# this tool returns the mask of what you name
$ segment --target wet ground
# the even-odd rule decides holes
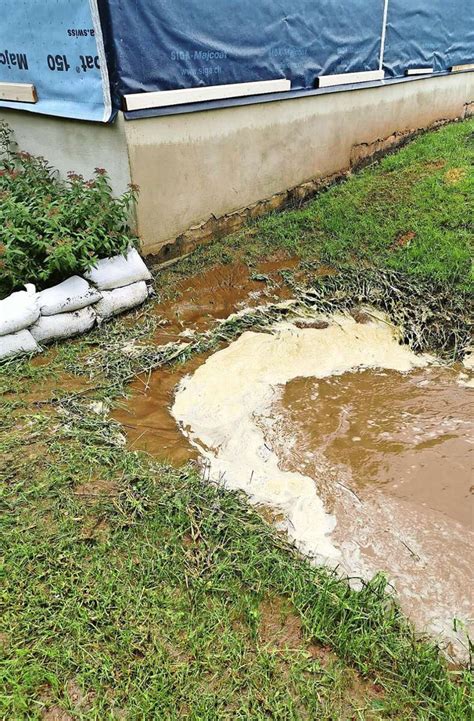
[[[460,369],[432,366],[404,372],[371,368],[323,378],[295,377],[274,392],[273,404],[261,420],[266,442],[285,471],[311,478],[327,513],[337,520],[330,537],[340,553],[340,564],[350,575],[368,578],[378,571],[385,571],[397,590],[403,607],[420,628],[441,634],[456,643],[463,634],[452,635],[452,622],[455,617],[467,625],[473,614],[472,594],[473,540],[473,439],[472,390],[459,382]],[[206,331],[215,319],[224,318],[240,308],[288,298],[288,290],[279,280],[279,271],[294,264],[276,262],[250,272],[244,266],[223,267],[179,283],[175,298],[156,307],[162,322],[155,341],[160,344],[185,338],[189,330]],[[158,370],[133,384],[131,397],[113,416],[125,426],[130,447],[143,449],[176,465],[199,458],[198,446],[182,433],[171,411],[177,387],[184,377],[202,367],[209,356],[196,357],[183,366]],[[326,328],[324,322],[314,321],[313,330]],[[355,318],[363,328],[368,318]],[[271,282],[262,282],[261,275],[267,275]]]
[[[231,264],[209,269],[191,278],[185,278],[176,284],[174,297],[155,306],[155,313],[162,321],[155,337],[156,344],[163,344],[185,340],[187,331],[204,332],[217,320],[224,319],[239,309],[290,298],[290,291],[282,281],[281,272],[295,268],[298,263],[296,259],[282,258],[258,264],[254,270],[243,264]],[[197,460],[199,454],[180,431],[170,411],[176,387],[184,376],[191,373],[205,361],[207,356],[203,355],[191,359],[185,366],[179,365],[156,370],[150,377],[140,377],[130,388],[131,398],[114,411],[113,417],[125,427],[130,447],[144,450],[161,459],[176,465],[191,460]]]
[[[164,343],[178,339],[183,331],[191,329],[200,332],[207,330],[213,321],[226,318],[236,310],[290,297],[289,287],[282,281],[281,272],[295,268],[299,264],[297,259],[282,258],[257,264],[253,270],[246,265],[234,263],[208,269],[192,277],[179,280],[174,289],[174,297],[155,305],[155,313],[165,322],[156,337],[157,342]]]

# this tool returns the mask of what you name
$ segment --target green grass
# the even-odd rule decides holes
[[[357,173],[341,184],[335,185],[301,208],[271,215],[259,221],[239,234],[196,252],[189,261],[181,266],[185,272],[219,260],[230,261],[236,258],[252,263],[280,250],[289,255],[330,264],[348,262],[384,266],[468,290],[473,290],[472,254],[474,246],[474,119],[445,126],[438,131],[424,134],[396,153]]]
[[[260,719],[414,718],[467,719],[467,672],[449,674],[434,645],[417,641],[397,607],[387,602],[383,580],[377,579],[358,594],[328,572],[308,566],[237,495],[207,484],[190,468],[177,470],[158,465],[145,455],[123,450],[118,426],[91,412],[88,403],[64,403],[52,418],[50,406],[33,408],[16,397],[3,421],[4,537],[6,554],[3,614],[5,655],[2,677],[2,719],[40,718],[43,706],[57,705],[68,710],[72,718],[111,719],[118,708],[125,718]],[[278,638],[262,635],[262,605],[275,597],[282,603],[272,623],[284,629],[286,617],[297,618],[302,635],[288,648],[279,645]],[[68,693],[71,686],[84,690],[83,706],[76,704]],[[313,646],[330,647],[331,653],[311,654]]]
[[[239,495],[206,483],[192,466],[177,469],[161,465],[145,454],[125,449],[122,428],[91,406],[91,401],[103,401],[107,410],[123,396],[125,379],[159,361],[150,346],[133,362],[120,351],[130,338],[150,341],[156,321],[151,303],[128,318],[122,318],[77,341],[60,344],[43,357],[42,366],[25,359],[0,366],[0,472],[3,509],[0,544],[3,552],[0,718],[7,720],[190,719],[200,721],[227,719],[339,721],[381,719],[459,721],[470,718],[471,684],[467,669],[450,670],[434,644],[415,636],[378,577],[358,593],[325,569],[310,567]],[[395,267],[439,282],[462,298],[470,283],[466,249],[472,234],[472,207],[466,194],[472,186],[472,148],[468,142],[474,123],[453,125],[418,139],[405,149],[320,196],[310,206],[268,218],[234,237],[200,250],[156,280],[163,293],[174,287],[176,278],[217,261],[240,259],[252,264],[278,251],[300,255],[304,262],[348,262]],[[390,251],[394,235],[411,230],[417,233],[410,246]],[[445,184],[444,173],[463,164],[467,172],[456,185]],[[432,228],[445,262],[427,248]],[[432,208],[429,187],[437,191],[444,207]],[[89,389],[87,395],[74,395],[71,379]],[[442,158],[448,165],[433,167]]]

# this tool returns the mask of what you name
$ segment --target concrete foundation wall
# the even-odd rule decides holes
[[[191,227],[251,205],[313,178],[328,176],[350,167],[354,146],[373,143],[396,132],[427,127],[440,119],[454,119],[464,115],[466,104],[474,99],[474,74],[467,73],[385,86],[277,102],[159,118],[142,119],[125,123],[132,179],[141,188],[138,212],[138,227],[145,253],[156,253]]]
[[[34,154],[44,156],[65,178],[68,171],[75,171],[90,179],[96,166],[107,168],[115,193],[120,194],[126,190],[127,184],[131,182],[123,118],[119,117],[118,122],[110,125],[58,118],[0,108],[0,118],[6,121],[14,131],[14,137],[20,149]]]

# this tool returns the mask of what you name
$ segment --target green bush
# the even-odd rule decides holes
[[[129,229],[130,214],[136,199],[138,187],[130,185],[128,191],[119,198],[113,197],[107,171],[96,167],[93,179],[87,180],[75,173],[69,173],[67,181],[63,181],[45,159],[14,150],[11,128],[0,120],[0,297],[30,281],[40,288],[60,281],[72,274],[86,271],[100,258],[125,252],[129,245],[136,245],[137,241]]]

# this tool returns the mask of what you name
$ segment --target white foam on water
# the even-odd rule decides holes
[[[299,328],[288,322],[276,324],[270,333],[246,332],[226,348],[214,354],[192,375],[182,380],[176,395],[172,412],[183,431],[209,464],[211,480],[225,483],[228,488],[245,491],[252,503],[269,505],[285,517],[281,525],[303,553],[336,566],[341,560],[341,551],[331,538],[337,521],[324,507],[313,478],[299,473],[283,471],[279,466],[278,456],[265,440],[263,419],[269,415],[274,401],[282,386],[298,376],[322,378],[364,368],[377,368],[405,372],[428,365],[429,356],[416,356],[407,345],[401,345],[396,329],[382,316],[377,316],[372,323],[360,324],[350,317],[338,315],[326,318],[330,323],[327,328]]]

